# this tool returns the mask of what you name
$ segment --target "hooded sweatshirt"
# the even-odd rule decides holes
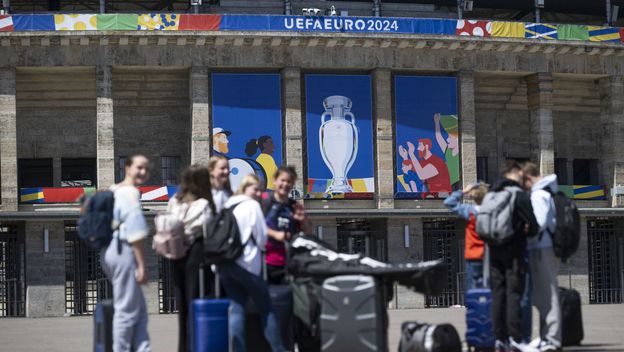
[[[531,201],[535,217],[539,226],[538,236],[533,237],[528,239],[527,245],[529,249],[536,249],[551,248],[553,245],[550,233],[554,232],[556,224],[556,212],[551,194],[546,190],[549,190],[554,193],[558,191],[557,176],[553,174],[544,177],[533,185],[531,189]]]
[[[173,214],[176,214],[178,219],[180,219],[184,224],[184,233],[188,236],[199,236],[203,230],[202,227],[204,223],[210,221],[212,214],[208,205],[208,200],[201,198],[189,203],[185,202],[180,202],[176,197],[172,197],[168,204],[167,211]]]
[[[225,205],[226,209],[236,205],[236,209],[232,210],[238,225],[241,237],[241,241],[244,245],[244,250],[242,255],[236,260],[236,264],[251,273],[260,276],[262,272],[262,255],[261,248],[264,248],[267,237],[265,219],[260,204],[256,201],[249,197],[244,195],[236,195],[229,198]],[[254,240],[250,240],[253,235]]]

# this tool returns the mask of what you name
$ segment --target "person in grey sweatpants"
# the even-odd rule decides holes
[[[101,251],[101,261],[103,269],[112,284],[114,312],[113,321],[113,352],[150,352],[151,350],[147,326],[148,319],[146,303],[141,285],[147,283],[147,274],[145,267],[143,249],[143,243],[149,232],[141,207],[140,198],[140,193],[136,187],[146,181],[150,165],[148,159],[141,155],[136,155],[127,159],[125,168],[126,174],[124,181],[111,187],[115,197],[115,201],[113,213],[116,230],[109,246]]]
[[[536,165],[530,162],[523,165],[524,181],[524,187],[531,190],[531,201],[535,217],[539,225],[539,235],[528,240],[529,257],[532,283],[532,303],[538,309],[540,317],[540,337],[530,344],[537,347],[541,351],[559,351],[561,347],[561,313],[558,292],[558,282],[557,277],[560,261],[555,255],[551,235],[556,229],[556,211],[551,193],[557,192],[558,188],[556,175],[541,176]]]

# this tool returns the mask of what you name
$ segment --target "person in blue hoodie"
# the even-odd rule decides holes
[[[531,298],[534,306],[538,309],[540,318],[540,336],[532,344],[538,347],[540,351],[559,351],[561,347],[561,313],[558,294],[558,286],[557,275],[560,263],[554,252],[551,234],[555,232],[556,222],[556,211],[552,197],[552,194],[558,191],[556,175],[541,176],[537,166],[533,163],[529,162],[523,165],[524,185],[526,189],[531,191],[531,201],[535,217],[539,226],[538,235],[527,240],[527,247],[529,251],[530,273],[533,285]]]

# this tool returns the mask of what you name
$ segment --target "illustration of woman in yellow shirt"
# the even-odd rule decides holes
[[[251,139],[246,143],[245,152],[248,157],[252,157],[260,149],[260,153],[255,160],[261,165],[266,175],[267,184],[266,188],[273,191],[273,176],[277,168],[276,162],[275,161],[271,154],[275,151],[275,146],[271,137],[266,135],[265,135],[255,139]]]

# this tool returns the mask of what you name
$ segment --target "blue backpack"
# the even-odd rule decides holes
[[[88,196],[84,199],[80,217],[78,221],[78,232],[79,238],[87,244],[91,248],[98,251],[108,246],[111,241],[114,230],[113,221],[114,195],[113,191],[108,190],[104,190]]]

